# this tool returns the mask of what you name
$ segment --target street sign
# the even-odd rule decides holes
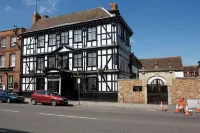
[[[77,78],[77,83],[80,84],[80,78]]]

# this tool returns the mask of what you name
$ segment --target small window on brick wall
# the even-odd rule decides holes
[[[133,86],[133,92],[143,91],[142,90],[142,86]]]

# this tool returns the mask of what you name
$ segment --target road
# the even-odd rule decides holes
[[[116,109],[84,107],[70,106],[65,107],[61,106],[55,107],[44,105],[17,104],[12,104],[0,103],[0,133],[189,133],[187,132],[199,133],[200,131],[199,125],[200,119],[200,114],[195,114],[192,116],[185,116],[181,114],[177,114],[168,112],[157,112],[137,111],[121,109]]]

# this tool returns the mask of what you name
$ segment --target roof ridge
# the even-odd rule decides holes
[[[171,56],[169,57],[162,57],[152,58],[148,58],[138,59],[140,60],[153,59],[161,59],[174,58],[181,58],[181,56]]]
[[[56,18],[69,15],[75,14],[87,11],[90,11],[96,9],[102,9],[103,10],[101,6],[98,7],[87,9],[82,10],[69,13],[55,16],[53,17],[45,18],[47,19]]]
[[[198,65],[185,65],[182,67],[198,67]]]

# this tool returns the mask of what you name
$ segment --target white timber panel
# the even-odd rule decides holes
[[[47,82],[48,82],[47,78],[45,78],[45,90],[47,90]]]
[[[87,42],[87,47],[91,47],[92,46],[92,42]]]
[[[102,82],[102,91],[106,91],[106,83],[105,82]],[[101,90],[99,90],[100,92]],[[101,89],[99,88],[99,89]]]
[[[114,82],[115,86],[114,84],[115,88],[114,87],[115,91],[118,91],[118,82]]]
[[[73,35],[73,31],[71,30],[69,30],[69,46],[72,47],[73,47],[73,38],[72,40]]]
[[[175,72],[175,77],[184,77],[184,75],[183,71],[179,72]]]
[[[49,52],[48,49],[48,34],[46,34],[45,37],[45,52]]]
[[[69,59],[69,70],[72,70],[72,59]]]

